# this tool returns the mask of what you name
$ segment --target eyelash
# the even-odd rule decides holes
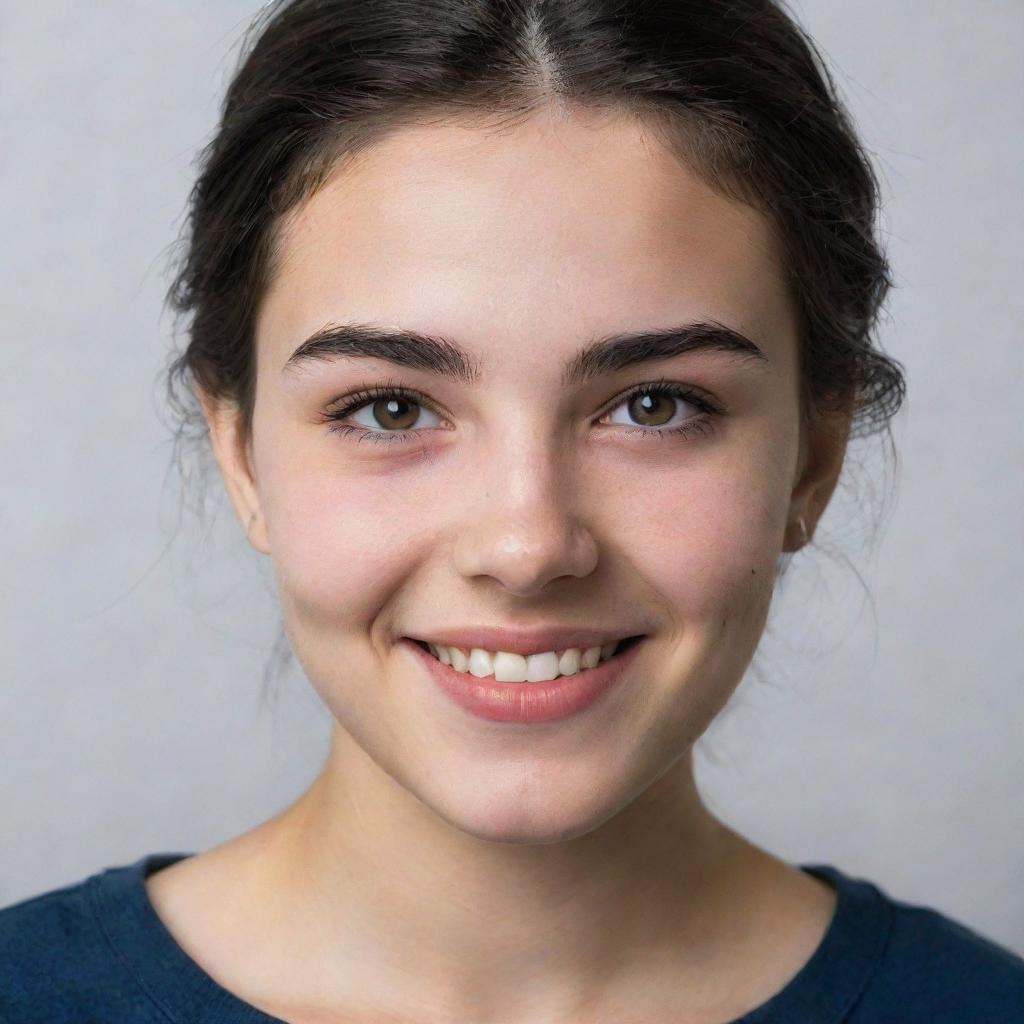
[[[377,399],[395,397],[407,400],[442,415],[424,395],[412,389],[390,382],[385,382],[353,393],[346,397],[344,406],[323,414],[329,430],[340,435],[358,434],[357,443],[367,440],[386,443],[410,441],[420,430],[376,431],[339,422]],[[602,416],[606,415],[637,395],[663,395],[681,399],[701,410],[702,416],[693,417],[681,426],[672,428],[637,427],[624,432],[664,440],[672,434],[686,438],[708,435],[713,428],[712,417],[722,414],[724,410],[704,393],[690,387],[662,380],[636,386],[617,398]]]

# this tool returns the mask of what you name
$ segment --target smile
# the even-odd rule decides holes
[[[418,640],[413,641],[443,664],[461,673],[481,678],[490,677],[499,682],[542,682],[576,674],[583,670],[592,669],[639,641],[642,637],[634,636],[587,648],[569,648],[559,651],[547,651],[525,656],[505,651],[491,651],[480,648],[467,649]]]

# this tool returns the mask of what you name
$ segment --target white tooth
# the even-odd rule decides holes
[[[531,655],[526,658],[526,680],[532,682],[553,680],[559,675],[559,660],[556,652],[544,652],[537,654]]]
[[[571,648],[564,651],[559,659],[559,671],[561,675],[574,675],[580,671],[581,661],[581,653],[579,649]]]
[[[527,681],[527,659],[523,656],[508,652],[498,651],[494,656],[493,660],[494,676],[497,681],[522,682]]]
[[[478,677],[485,677],[493,674],[493,659],[489,652],[483,649],[476,648],[472,648],[469,655],[468,664],[468,669],[471,674]]]
[[[543,652],[525,657],[509,652],[491,652],[476,647],[467,651],[457,647],[437,644],[427,644],[432,654],[445,664],[463,672],[468,672],[479,678],[492,676],[499,682],[527,682],[550,681],[561,675],[570,677],[583,669],[593,668],[612,654],[618,645],[618,640],[602,646],[595,646],[582,651],[577,648],[566,649],[560,655],[556,652]]]

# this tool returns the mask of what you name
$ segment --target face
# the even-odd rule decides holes
[[[763,630],[780,552],[799,546],[798,516],[812,529],[834,486],[843,450],[802,428],[798,405],[797,321],[770,223],[757,212],[716,195],[630,119],[543,114],[499,134],[453,123],[401,129],[360,156],[283,222],[278,260],[258,318],[256,394],[251,437],[240,442],[233,409],[206,404],[215,449],[239,517],[256,547],[272,557],[288,636],[299,661],[338,725],[383,773],[448,822],[467,833],[501,841],[548,842],[582,834],[624,807],[683,758],[739,683]],[[566,719],[528,725],[486,721],[450,702],[404,638],[475,626],[608,626],[620,636],[646,634],[623,676],[599,702]],[[366,356],[328,354],[286,365],[298,346],[327,326],[356,322],[447,338],[465,350],[479,372],[474,382]],[[581,349],[600,337],[708,322],[724,325],[755,344],[761,356],[700,347],[566,381],[563,375]],[[356,391],[383,385],[400,393],[371,396],[341,419],[333,419]]]

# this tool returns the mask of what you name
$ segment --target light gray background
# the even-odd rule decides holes
[[[197,149],[208,137],[253,0],[3,2],[0,12],[0,145],[3,367],[0,385],[3,460],[0,733],[0,906],[155,851],[198,851],[249,828],[292,801],[314,775],[326,750],[327,715],[297,672],[285,674],[277,700],[263,700],[262,675],[278,630],[267,566],[246,548],[224,502],[203,527],[187,514],[178,530],[177,482],[166,478],[171,452],[157,376],[169,350],[172,324],[161,312],[167,248],[177,233]],[[1024,8],[1018,0],[800,0],[795,9],[828,56],[884,180],[886,237],[898,280],[882,340],[909,370],[910,398],[894,429],[903,464],[895,503],[873,550],[869,531],[886,487],[878,444],[853,455],[861,469],[827,515],[815,550],[793,560],[755,669],[699,746],[698,775],[709,804],[736,829],[792,862],[827,862],[874,881],[897,898],[926,903],[1024,954],[1024,687],[1021,582],[1024,578],[1024,360],[1021,271]]]

